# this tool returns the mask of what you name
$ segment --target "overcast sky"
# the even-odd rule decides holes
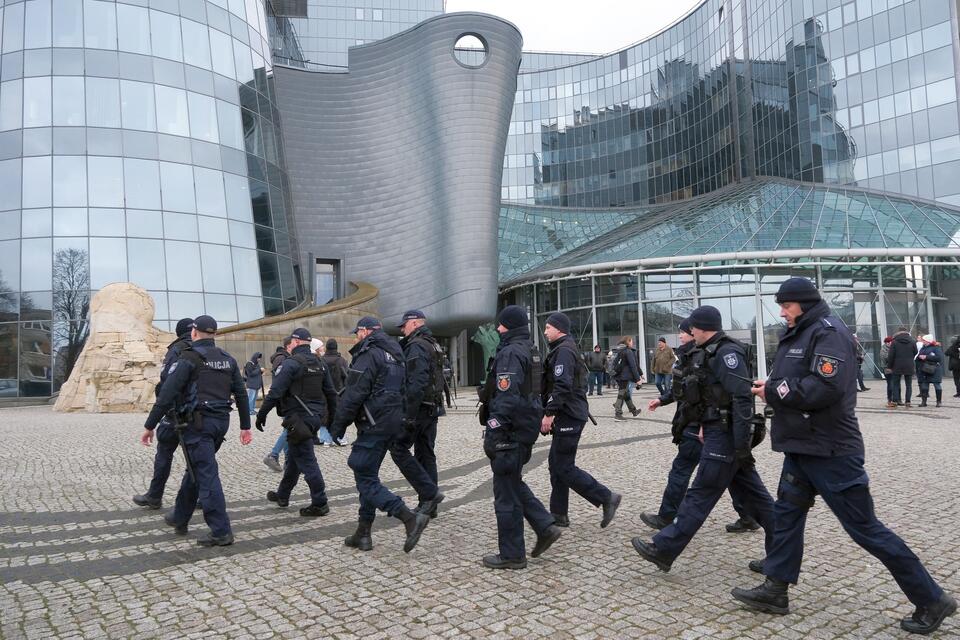
[[[522,33],[525,50],[597,53],[608,53],[624,47],[658,31],[686,13],[702,0],[610,0],[596,4],[582,0],[447,0],[447,12],[476,11],[492,14],[506,19],[516,25]]]

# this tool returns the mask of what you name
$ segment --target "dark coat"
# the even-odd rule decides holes
[[[618,356],[622,358],[620,370],[616,375],[616,380],[624,382],[635,382],[639,381],[643,374],[638,365],[637,354],[636,350],[620,343],[617,348],[622,355],[615,355],[614,363]]]
[[[960,370],[960,338],[956,338],[945,351],[945,356],[949,357],[948,369],[951,371],[956,371]]]
[[[265,422],[266,417],[275,406],[282,405],[284,416],[292,414],[315,417],[319,419],[319,424],[326,425],[335,413],[337,404],[337,395],[328,369],[324,367],[326,374],[323,379],[322,393],[304,396],[299,399],[309,408],[309,412],[294,398],[289,395],[290,388],[300,375],[303,368],[296,358],[290,357],[285,359],[274,377],[268,393],[259,411],[258,421]],[[310,344],[303,344],[296,347],[290,354],[319,360],[310,350]],[[320,366],[308,360],[308,367]]]
[[[586,355],[586,361],[589,372],[600,372],[604,371],[606,363],[605,353],[593,351]]]
[[[532,370],[530,333],[528,327],[524,326],[503,333],[488,374],[488,379],[492,376],[493,393],[488,402],[489,414],[485,431],[485,450],[501,448],[517,442],[532,444],[537,440],[543,413],[542,402],[540,396],[540,381],[528,380]]]
[[[263,355],[258,352],[253,354],[251,360],[246,363],[244,367],[244,373],[246,381],[246,389],[260,390],[263,385],[263,381],[260,360]]]
[[[565,335],[559,339],[549,344],[549,351],[544,363],[543,384],[541,399],[546,417],[560,415],[559,421],[564,427],[555,427],[554,435],[578,432],[588,418],[589,410],[586,393],[586,380],[577,380],[578,364],[581,368],[579,350],[572,336]],[[579,422],[579,427],[574,429],[571,425]]]
[[[918,358],[916,362],[917,368],[917,382],[922,384],[925,383],[941,383],[943,378],[943,370],[944,354],[941,347],[937,344],[923,345],[918,355],[923,355],[927,357],[923,360]],[[922,369],[924,364],[933,364],[937,366],[937,372],[930,374],[924,373]]]
[[[381,330],[376,330],[350,349],[352,359],[346,386],[338,404],[336,413],[329,430],[336,439],[342,437],[350,423],[356,423],[358,430],[391,436],[401,432],[404,416],[405,369],[402,349],[398,343]],[[367,417],[368,410],[375,423],[371,425]]]
[[[321,358],[329,370],[333,384],[337,392],[340,392],[344,387],[349,366],[347,362],[337,350],[327,350]]]
[[[916,371],[915,364],[915,357],[917,354],[917,348],[915,340],[908,332],[902,332],[895,335],[888,356],[886,367],[891,370],[893,374],[902,375],[914,375]]]

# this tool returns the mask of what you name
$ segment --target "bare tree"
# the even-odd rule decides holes
[[[58,373],[62,372],[61,382],[67,380],[81,352],[89,331],[90,280],[88,254],[86,250],[74,248],[59,249],[54,253],[53,274],[53,296],[54,342],[57,346]]]

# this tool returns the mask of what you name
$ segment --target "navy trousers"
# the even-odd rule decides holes
[[[436,416],[418,421],[417,429],[414,435],[413,445],[414,457],[427,473],[434,485],[438,485],[438,474],[437,461],[435,453],[435,444],[437,433],[438,418]]]
[[[683,498],[674,521],[654,536],[653,541],[658,550],[666,557],[674,559],[681,553],[702,525],[724,492],[728,489],[735,500],[740,502],[747,513],[756,519],[765,530],[765,546],[768,550],[772,541],[773,527],[773,500],[754,468],[742,468],[735,463],[732,436],[727,430],[705,426],[704,431],[704,443],[696,477]]]
[[[398,515],[404,505],[402,499],[391,492],[380,482],[379,471],[387,452],[396,436],[392,433],[377,433],[361,432],[353,443],[351,453],[348,459],[348,465],[353,472],[360,497],[359,521],[374,522],[377,508],[392,516]]]
[[[288,500],[293,489],[302,475],[310,490],[311,505],[322,506],[327,504],[327,497],[325,491],[325,483],[314,452],[314,443],[312,439],[293,444],[288,442],[288,451],[285,459],[284,472],[277,490],[278,497]]]
[[[532,447],[521,443],[516,443],[514,448],[499,450],[491,456],[491,467],[493,474],[494,508],[497,520],[499,552],[502,559],[521,559],[526,557],[524,537],[524,518],[539,536],[554,523],[553,517],[535,496],[522,478],[522,468],[531,457]]]
[[[417,446],[420,438],[421,425],[419,421],[412,429],[406,429],[391,443],[389,448],[391,457],[404,477],[417,493],[420,502],[431,500],[436,497],[438,490],[436,482],[417,457],[411,452],[411,448]],[[436,467],[435,456],[433,456],[433,470],[436,475]],[[436,417],[433,421],[435,439],[436,427]]]
[[[179,439],[173,427],[165,417],[157,426],[155,435],[157,448],[154,461],[153,476],[146,496],[153,500],[161,500],[171,471],[172,461],[179,444]]]
[[[203,416],[200,429],[193,426],[187,428],[183,434],[184,442],[189,453],[196,477],[192,477],[186,470],[175,503],[173,519],[177,525],[186,525],[190,520],[198,501],[202,507],[204,519],[214,536],[223,536],[231,533],[231,526],[226,511],[226,506],[215,455],[222,444],[229,428],[229,416]]]
[[[853,540],[885,565],[909,600],[917,607],[927,606],[939,599],[943,592],[916,556],[901,539],[877,519],[862,456],[819,457],[786,453],[775,508],[775,532],[764,563],[764,572],[768,576],[794,584],[798,581],[803,554],[806,517],[815,495],[819,494]]]
[[[699,463],[703,447],[698,438],[699,427],[686,429],[670,470],[658,515],[665,520],[669,521],[673,520],[689,486],[690,479]],[[733,507],[741,518],[749,515],[737,498],[733,497]]]
[[[564,515],[568,514],[569,494],[571,489],[597,508],[609,500],[611,496],[610,490],[585,471],[576,466],[576,457],[579,443],[582,433],[583,423],[579,423],[579,429],[574,433],[558,435],[557,422],[562,420],[558,417],[554,424],[554,435],[552,439],[548,460],[551,485],[550,513]]]

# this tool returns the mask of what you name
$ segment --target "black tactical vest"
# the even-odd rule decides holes
[[[281,400],[281,407],[284,412],[292,408],[299,408],[300,406],[294,396],[298,397],[305,403],[312,401],[325,401],[323,386],[327,372],[326,365],[314,354],[295,353],[289,357],[297,361],[300,367],[296,377]]]
[[[429,358],[430,374],[430,386],[425,390],[424,397],[424,401],[434,402],[440,405],[444,386],[444,374],[443,369],[444,355],[441,347],[433,336],[422,334],[415,337],[412,341],[419,341],[427,353]]]
[[[193,346],[183,350],[181,357],[190,361],[194,366],[193,376],[189,385],[191,389],[187,401],[191,406],[186,409],[205,411],[215,413],[230,412],[234,362],[227,353],[216,347],[200,346]]]

